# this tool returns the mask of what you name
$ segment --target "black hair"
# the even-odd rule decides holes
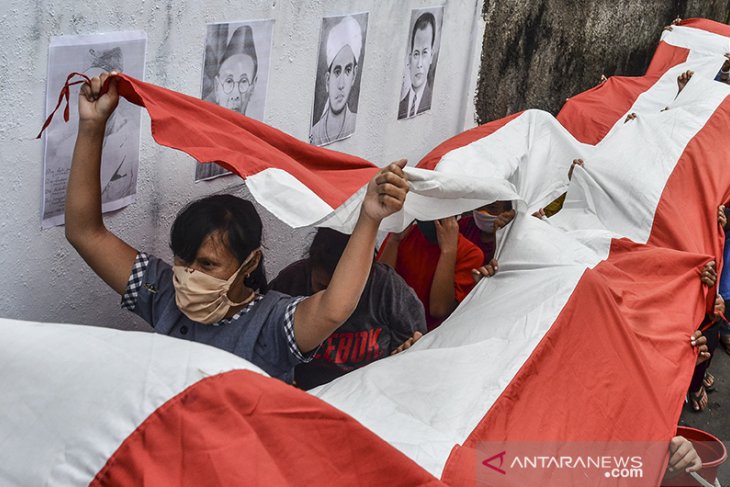
[[[435,42],[436,25],[435,18],[433,14],[429,12],[425,12],[418,17],[415,23],[412,31],[411,42],[411,52],[413,49],[414,43],[417,30],[424,30],[430,24],[432,28],[432,36],[431,47],[432,49]]]
[[[485,205],[488,207],[493,205],[497,206],[500,213],[512,210],[513,206],[512,205],[512,201],[508,200],[498,200],[488,205]]]
[[[170,248],[175,256],[187,263],[193,262],[202,243],[213,232],[220,231],[224,237],[224,243],[228,249],[238,260],[240,265],[255,250],[261,246],[262,234],[262,222],[252,203],[248,201],[228,194],[210,196],[191,202],[179,212],[171,228],[170,235]],[[256,290],[266,291],[267,283],[263,260],[261,260],[258,266],[245,281],[246,286]]]
[[[309,259],[312,267],[316,267],[322,269],[331,277],[349,241],[350,236],[328,228],[319,228],[310,246],[309,253]]]

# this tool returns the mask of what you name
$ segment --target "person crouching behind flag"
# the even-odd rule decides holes
[[[393,269],[386,265],[371,260],[372,266],[368,280],[355,311],[324,343],[311,362],[298,365],[295,370],[296,385],[304,389],[309,389],[331,381],[351,371],[408,348],[426,333],[426,320],[423,306],[415,293]],[[319,228],[310,246],[308,257],[293,263],[285,268],[270,284],[270,288],[290,295],[307,296],[327,288],[330,284],[334,272],[351,236],[326,228]]]
[[[382,244],[377,260],[393,268],[415,292],[423,304],[426,313],[427,329],[431,331],[440,325],[455,309],[471,290],[481,275],[494,275],[494,269],[479,271],[483,267],[484,256],[481,250],[460,233],[456,217],[449,217],[440,220],[430,221],[418,221],[400,234],[390,234]]]
[[[106,228],[101,213],[99,174],[105,124],[118,104],[117,79],[111,78],[106,94],[100,93],[109,74],[105,73],[83,85],[79,99],[79,129],[67,189],[65,213],[67,239],[96,274],[122,296],[122,306],[131,310],[150,323],[157,332],[218,347],[233,353],[255,364],[274,377],[291,383],[295,364],[310,360],[321,343],[347,319],[355,308],[368,278],[376,234],[381,220],[402,208],[408,189],[408,183],[402,169],[406,161],[402,160],[383,168],[369,183],[355,228],[327,289],[306,298],[289,296],[276,292],[262,293],[266,287],[261,246],[261,220],[250,202],[228,195],[211,196],[191,203],[178,215],[172,227],[170,245],[174,255],[174,266],[133,248]]]

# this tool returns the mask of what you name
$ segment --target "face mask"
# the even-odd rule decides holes
[[[417,225],[419,229],[428,241],[432,243],[437,243],[437,237],[435,225],[434,221],[417,221]]]
[[[497,216],[492,215],[484,211],[480,210],[473,210],[473,220],[478,229],[484,232],[489,233],[493,233],[495,230],[495,226],[494,226]]]
[[[178,307],[187,317],[196,322],[207,324],[216,323],[225,317],[231,307],[244,305],[252,301],[255,297],[255,292],[241,302],[232,302],[227,295],[232,285],[241,271],[253,258],[259,249],[255,249],[230,278],[226,280],[216,278],[200,271],[183,266],[173,266],[173,283],[175,290],[176,303]]]

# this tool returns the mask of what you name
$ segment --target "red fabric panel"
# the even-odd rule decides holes
[[[686,61],[689,50],[660,42],[651,63],[645,75],[640,77],[611,76],[607,81],[592,88],[567,100],[565,104],[557,116],[558,121],[580,142],[597,145],[613,126],[632,106],[640,94],[648,90],[667,70],[676,65]]]
[[[333,208],[337,207],[368,182],[377,171],[378,167],[359,157],[310,145],[266,124],[214,104],[135,79],[124,74],[119,74],[119,93],[129,101],[146,108],[150,116],[152,135],[159,144],[185,152],[200,162],[216,162],[244,178],[271,167],[283,169],[308,187]]]
[[[699,325],[716,291],[700,285],[699,276],[702,265],[713,258],[720,261],[723,235],[716,223],[717,206],[730,198],[730,173],[727,169],[730,147],[714,142],[726,139],[730,120],[730,99],[726,99],[698,134],[690,141],[667,182],[657,209],[650,239],[646,246],[619,239],[613,242],[608,260],[585,272],[562,312],[533,353],[463,445],[454,449],[442,477],[449,485],[470,485],[484,456],[477,450],[481,441],[531,440],[548,441],[615,440],[628,441],[669,440],[674,434],[693,369],[696,354],[688,345],[690,335]],[[655,472],[657,485],[661,472]]]
[[[443,484],[401,453],[347,415],[311,395],[276,380],[248,371],[233,371],[201,380],[167,402],[146,419],[123,443],[91,483],[93,487],[128,485],[144,486],[277,485],[340,485],[437,486]]]
[[[697,28],[698,29],[703,30],[726,37],[730,37],[730,25],[706,19],[696,18],[686,19],[681,21],[679,25],[687,27]]]
[[[487,136],[493,133],[523,113],[519,112],[501,119],[490,122],[461,133],[447,140],[440,144],[420,160],[416,167],[427,169],[434,169],[444,155],[453,150],[462,147]]]

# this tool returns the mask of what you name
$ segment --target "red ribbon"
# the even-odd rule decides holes
[[[65,98],[66,104],[64,111],[64,121],[68,123],[69,117],[69,107],[70,87],[76,85],[90,82],[90,78],[82,73],[74,72],[69,74],[59,96],[57,104],[55,108],[46,120],[36,139],[40,138],[45,130],[50,124],[54,116],[60,107]],[[71,81],[75,76],[79,76],[83,78],[82,80]]]

